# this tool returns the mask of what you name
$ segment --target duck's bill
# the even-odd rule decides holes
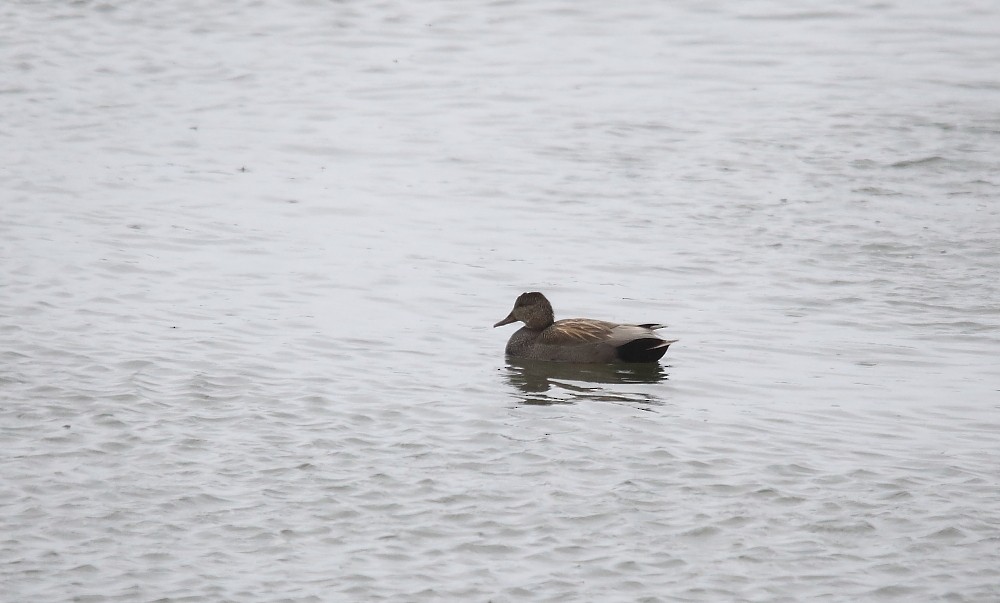
[[[513,312],[510,315],[498,322],[493,325],[494,328],[516,322],[517,319],[513,316]]]

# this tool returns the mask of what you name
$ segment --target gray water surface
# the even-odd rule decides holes
[[[883,3],[517,2],[326,3],[309,1],[128,3],[6,3],[0,14],[0,364],[0,601],[198,601],[991,601],[1000,599],[1000,60],[1000,7],[988,1]],[[490,329],[524,290],[544,290],[559,315],[669,324],[674,344],[660,367],[575,367],[506,363],[502,349],[513,328]]]

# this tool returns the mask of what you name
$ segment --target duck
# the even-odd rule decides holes
[[[494,324],[494,328],[521,321],[525,325],[511,335],[504,351],[509,358],[574,363],[654,363],[663,357],[670,345],[678,341],[661,338],[654,332],[666,326],[654,323],[638,324],[621,324],[595,319],[575,318],[555,320],[552,305],[542,292],[523,292],[516,300],[513,308],[507,317]]]

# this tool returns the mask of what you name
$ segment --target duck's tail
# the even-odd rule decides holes
[[[678,340],[664,340],[653,337],[635,339],[621,345],[616,348],[619,359],[624,362],[636,363],[655,362],[662,358],[671,344]]]

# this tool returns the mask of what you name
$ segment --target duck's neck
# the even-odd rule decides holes
[[[547,311],[541,311],[524,322],[525,325],[528,329],[540,331],[546,329],[554,323],[554,316],[550,307]]]

